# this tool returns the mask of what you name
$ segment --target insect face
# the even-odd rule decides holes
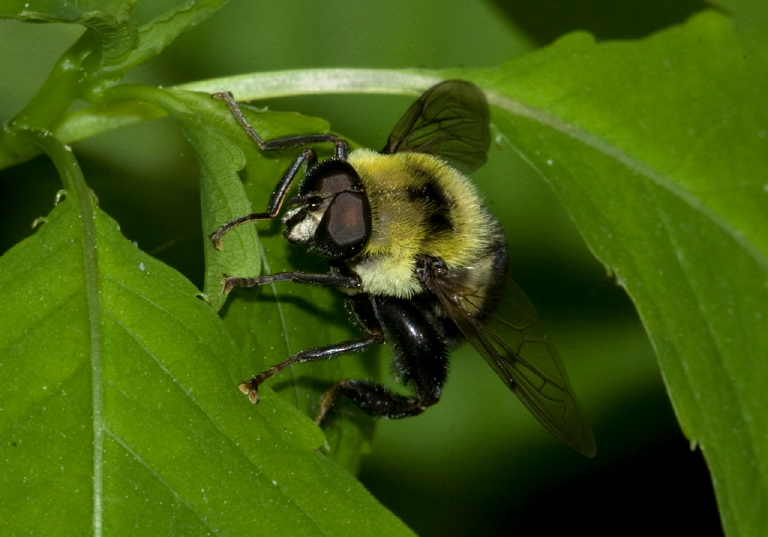
[[[348,162],[335,159],[328,159],[315,165],[308,170],[300,189],[300,196],[289,201],[289,206],[293,206],[283,218],[284,236],[292,243],[307,243],[326,257],[332,260],[340,261],[352,258],[363,248],[371,234],[371,209],[365,190],[356,172]]]

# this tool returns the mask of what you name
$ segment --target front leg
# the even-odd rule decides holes
[[[309,169],[317,163],[317,157],[315,152],[312,148],[304,150],[301,154],[284,173],[272,194],[268,206],[267,211],[262,213],[253,213],[237,218],[226,223],[209,237],[217,250],[222,250],[222,236],[233,228],[252,221],[260,221],[269,220],[276,217],[280,210],[290,188],[299,170],[304,163]]]
[[[333,286],[345,288],[359,288],[361,285],[361,281],[358,275],[346,275],[333,270],[325,274],[309,273],[297,271],[293,272],[284,272],[247,278],[226,276],[221,280],[224,286],[223,293],[228,294],[235,287],[251,287],[285,281],[290,281],[308,284]]]

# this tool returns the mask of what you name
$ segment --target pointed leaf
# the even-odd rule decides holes
[[[768,409],[764,388],[768,380],[768,247],[768,189],[764,173],[768,166],[768,113],[762,88],[768,87],[765,65],[765,37],[760,49],[736,33],[728,20],[716,13],[705,13],[678,27],[639,42],[596,43],[585,34],[572,35],[503,69],[467,76],[488,87],[500,131],[545,176],[568,209],[595,254],[610,268],[635,302],[656,349],[677,416],[687,436],[701,448],[711,469],[725,527],[734,535],[761,535],[768,523],[764,505],[768,504]]]
[[[238,352],[215,313],[196,296],[196,289],[178,273],[148,256],[120,235],[116,223],[96,208],[91,222],[85,221],[72,201],[64,200],[50,214],[41,229],[0,258],[0,318],[14,320],[0,329],[0,370],[7,382],[0,396],[0,456],[4,462],[5,485],[0,495],[0,527],[5,535],[44,534],[53,526],[60,535],[199,534],[235,535],[255,531],[263,535],[331,535],[379,532],[404,534],[405,528],[374,501],[351,476],[314,451],[323,438],[310,421],[266,390],[264,412],[254,409],[237,390]]]

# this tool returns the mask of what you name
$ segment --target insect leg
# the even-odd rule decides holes
[[[334,144],[335,152],[335,158],[346,161],[349,150],[349,145],[347,141],[331,133],[316,134],[290,135],[264,141],[249,123],[230,92],[215,93],[213,97],[225,101],[235,119],[262,151],[269,151],[288,148],[293,148],[329,142]],[[231,229],[247,222],[272,219],[277,215],[288,191],[301,165],[306,162],[308,168],[312,167],[317,161],[316,153],[312,148],[304,150],[301,154],[286,171],[271,195],[267,212],[250,214],[238,218],[226,223],[211,235],[211,239],[217,249],[222,250],[221,237]]]
[[[235,286],[250,287],[285,281],[290,281],[307,284],[326,285],[347,288],[356,288],[360,286],[361,282],[359,277],[355,275],[351,276],[334,271],[325,274],[311,273],[297,271],[293,272],[286,272],[271,274],[248,278],[240,277],[230,277],[226,276],[221,280],[224,286],[223,293],[228,294]]]
[[[217,250],[222,250],[221,238],[224,234],[233,228],[251,221],[269,220],[273,218],[278,214],[289,189],[301,166],[306,162],[309,168],[317,162],[317,156],[315,150],[310,148],[304,151],[297,157],[289,168],[284,173],[270,197],[268,207],[266,212],[249,214],[235,219],[228,222],[222,226],[214,233],[210,237],[210,238]]]
[[[418,397],[410,397],[399,394],[374,381],[366,380],[355,380],[347,379],[337,383],[327,391],[322,400],[320,411],[314,420],[317,425],[321,425],[327,414],[342,395],[350,399],[365,412],[374,417],[385,417],[395,419],[408,417],[420,414],[429,406],[435,402],[423,405]]]
[[[376,319],[383,329],[387,342],[394,348],[396,372],[402,382],[415,388],[415,396],[406,396],[396,393],[380,384],[369,380],[344,380],[334,385],[324,396],[319,414],[314,421],[319,424],[341,395],[348,397],[364,411],[375,417],[402,418],[419,414],[439,400],[447,375],[447,357],[449,345],[441,320],[428,310],[420,308],[407,300],[388,298],[374,298],[373,303]]]
[[[347,141],[333,134],[327,133],[295,135],[284,136],[269,140],[263,140],[247,121],[233,96],[230,92],[213,93],[213,97],[225,101],[235,119],[262,151],[269,151],[279,149],[300,147],[320,143],[329,142],[334,144],[335,148],[335,157],[345,161],[348,154],[349,146]]]
[[[332,358],[338,355],[362,351],[373,344],[381,342],[383,338],[382,331],[372,314],[368,300],[363,294],[349,299],[348,303],[356,317],[357,321],[366,333],[366,337],[358,340],[353,340],[314,348],[298,352],[286,360],[275,365],[255,376],[249,381],[240,383],[239,389],[248,396],[251,402],[256,404],[259,400],[258,386],[267,379],[289,366],[294,364]]]

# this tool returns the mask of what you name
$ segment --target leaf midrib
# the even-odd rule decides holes
[[[527,105],[494,92],[487,92],[489,103],[510,113],[539,123],[592,148],[624,166],[639,176],[646,178],[682,201],[693,211],[705,217],[743,249],[763,269],[768,270],[768,258],[745,235],[740,233],[718,213],[703,203],[701,199],[692,194],[636,158],[590,132],[574,124],[554,116],[540,109]]]

